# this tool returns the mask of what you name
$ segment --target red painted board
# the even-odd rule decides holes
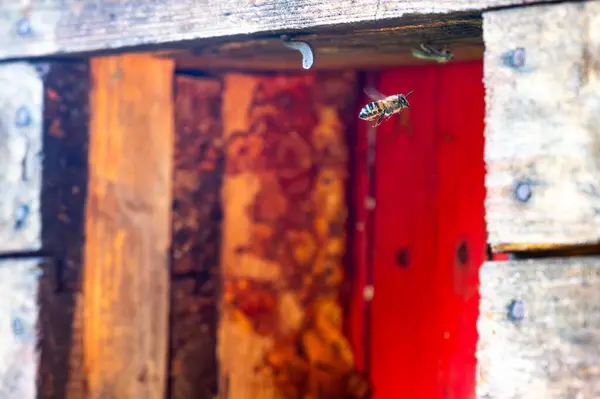
[[[385,94],[404,93],[415,90],[409,98],[411,110],[384,123],[378,128],[376,172],[375,251],[374,277],[375,289],[372,312],[372,377],[375,389],[375,399],[398,397],[433,399],[469,399],[474,397],[478,269],[485,257],[483,131],[484,100],[481,62],[408,67],[381,71],[378,89]],[[364,215],[363,207],[366,184],[364,157],[367,123],[361,121],[358,126],[355,206],[359,222]],[[364,274],[359,273],[354,283],[356,289],[351,315],[352,342],[357,353],[363,350],[361,336],[362,287]],[[361,271],[364,266],[364,234],[357,232],[354,251],[355,267]],[[461,265],[457,256],[457,249],[463,240],[466,244],[463,256],[465,265]]]

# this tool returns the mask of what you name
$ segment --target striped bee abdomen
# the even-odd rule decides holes
[[[374,101],[367,104],[361,109],[359,114],[359,118],[365,120],[369,120],[374,118],[379,115],[383,112],[384,108],[380,103],[379,101]]]

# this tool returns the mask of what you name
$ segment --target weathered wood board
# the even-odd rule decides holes
[[[336,27],[348,27],[354,24],[396,21],[398,26],[415,15],[476,12],[492,8],[535,3],[543,0],[466,0],[440,1],[406,0],[390,2],[375,0],[365,0],[358,3],[352,0],[342,0],[331,3],[314,0],[267,0],[263,1],[247,0],[229,0],[217,2],[186,0],[157,0],[145,2],[82,0],[31,0],[25,3],[20,0],[5,0],[0,7],[0,59],[112,49],[155,44],[164,44],[199,39],[300,30],[311,31]]]
[[[537,249],[566,245],[598,243],[600,238],[600,128],[600,1],[581,3],[565,3],[488,12],[484,16],[485,65],[484,69],[487,107],[485,134],[486,138],[487,186],[486,216],[490,242],[495,250],[514,250]]]
[[[169,308],[169,262],[174,134],[173,105],[173,63],[143,54],[94,58],[90,61],[93,84],[90,97],[90,125],[89,176],[86,212],[86,239],[83,281],[83,363],[88,391],[86,397],[92,399],[109,397],[163,399],[166,391]]]
[[[217,390],[218,371],[216,360],[216,333],[218,321],[219,256],[221,236],[221,205],[220,196],[224,162],[222,131],[221,107],[222,83],[219,79],[175,76],[175,120],[176,126],[175,141],[173,193],[172,263],[172,293],[170,333],[170,399],[212,399]]]
[[[36,387],[39,358],[38,346],[39,342],[37,327],[39,313],[38,296],[42,271],[40,267],[43,261],[39,259],[0,260],[0,399],[34,399],[38,397]]]
[[[41,227],[42,143],[43,115],[43,80],[33,65],[22,63],[0,65],[0,252],[39,250],[42,246]]]
[[[222,396],[233,399],[256,398],[364,398],[367,386],[363,377],[356,373],[353,353],[343,330],[343,312],[339,293],[347,274],[343,262],[346,240],[347,133],[356,104],[356,82],[354,73],[337,72],[323,75],[268,76],[226,75],[223,99],[223,126],[226,143],[226,163],[223,184],[223,233],[221,259],[223,290],[218,339],[219,389]]]
[[[477,350],[478,368],[477,398],[482,399],[560,399],[566,398],[591,399],[600,397],[600,257],[573,257],[525,261],[491,262],[485,263],[480,272],[481,284],[480,314],[478,328],[480,337]]]
[[[42,182],[41,201],[41,221],[42,250],[54,256],[54,260],[46,265],[44,278],[41,283],[40,309],[41,349],[38,398],[64,398],[85,399],[85,384],[81,356],[82,352],[81,307],[77,307],[76,303],[80,295],[83,248],[85,241],[84,223],[88,173],[88,128],[89,116],[88,97],[91,84],[87,62],[54,62],[36,65],[44,81]]]

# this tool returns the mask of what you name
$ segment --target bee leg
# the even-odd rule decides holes
[[[380,125],[383,121],[386,115],[384,112],[379,118],[375,124],[374,127],[376,127]]]

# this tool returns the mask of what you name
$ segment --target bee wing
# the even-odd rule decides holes
[[[388,96],[386,96],[378,91],[374,88],[370,87],[365,87],[364,90],[365,94],[375,101],[384,99]]]

